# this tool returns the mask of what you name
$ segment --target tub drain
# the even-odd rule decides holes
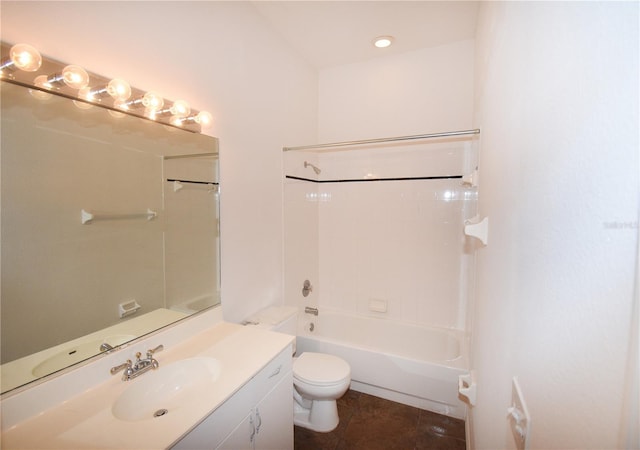
[[[168,411],[167,409],[159,409],[152,415],[155,417],[160,417],[165,415],[169,412]]]

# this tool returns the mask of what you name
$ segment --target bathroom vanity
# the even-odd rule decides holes
[[[200,449],[227,448],[232,449],[293,448],[292,371],[292,344],[295,337],[262,329],[223,322],[204,327],[195,334],[185,329],[198,320],[192,319],[166,332],[160,333],[98,359],[88,364],[2,400],[2,449],[84,449],[88,448],[119,449]],[[161,366],[130,381],[123,381],[120,373],[110,375],[110,368],[162,343],[165,349],[154,356]]]
[[[293,448],[293,427],[292,390],[293,382],[291,348],[286,348],[261,370],[237,392],[204,420],[172,448],[177,450],[214,448],[219,449],[282,449]]]

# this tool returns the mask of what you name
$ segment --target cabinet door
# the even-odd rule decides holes
[[[216,449],[219,450],[250,450],[254,448],[253,445],[255,438],[256,430],[254,422],[253,410],[224,440]]]
[[[256,432],[255,445],[255,450],[292,450],[294,444],[293,429],[293,381],[292,372],[288,372],[278,383],[257,405],[254,412]]]
[[[251,388],[251,383],[248,383],[197,426],[173,447],[172,450],[208,450],[216,448],[222,444],[225,437],[238,430],[247,418],[255,403],[254,395]],[[236,447],[236,449],[248,450],[252,447],[247,447],[246,440],[244,445]],[[245,435],[250,437],[250,432]]]

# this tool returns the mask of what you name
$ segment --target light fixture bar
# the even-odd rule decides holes
[[[148,92],[131,86],[123,80],[107,78],[85,70],[79,66],[71,65],[43,56],[41,58],[41,64],[33,71],[34,64],[23,70],[11,60],[17,46],[0,41],[1,68],[0,79],[39,91],[63,96],[79,102],[93,105],[153,121],[192,132],[201,133],[204,123],[190,118],[204,114],[211,117],[209,113],[192,110],[178,110],[175,105],[186,105],[187,102],[166,100],[154,92]],[[166,110],[162,110],[164,103],[174,106]],[[153,111],[161,111],[163,114],[154,114]],[[176,116],[182,120],[175,120]]]

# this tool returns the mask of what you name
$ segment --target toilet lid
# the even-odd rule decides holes
[[[350,367],[348,363],[339,357],[322,353],[304,352],[293,362],[293,373],[295,378],[306,383],[318,385],[338,383],[350,377]]]

